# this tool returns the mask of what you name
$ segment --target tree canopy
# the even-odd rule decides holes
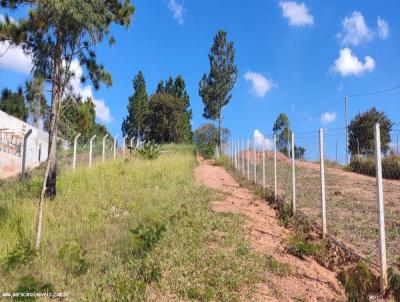
[[[10,89],[4,88],[1,93],[0,100],[0,110],[1,110],[15,117],[24,121],[27,121],[28,115],[28,109],[25,103],[25,99],[22,90],[22,88],[18,88],[17,92],[12,92]]]
[[[234,62],[235,53],[233,43],[227,41],[227,33],[221,30],[216,35],[212,46],[210,50],[209,58],[210,70],[209,74],[204,74],[199,84],[199,94],[202,98],[204,105],[204,112],[203,116],[208,119],[219,120],[219,146],[221,149],[222,139],[222,108],[229,103],[231,96],[231,91],[233,88],[237,79],[237,68]]]
[[[214,124],[208,123],[202,125],[194,131],[194,141],[199,152],[204,158],[208,159],[213,157],[215,148],[218,144],[219,140],[219,130]],[[227,142],[229,135],[229,129],[223,127],[222,132],[222,142],[225,143]]]
[[[275,122],[273,128],[273,132],[276,136],[277,143],[277,149],[281,152],[285,154],[285,155],[288,154],[289,141],[291,136],[291,132],[289,120],[288,116],[284,113],[280,113]]]
[[[352,156],[357,154],[367,156],[374,154],[374,131],[376,122],[380,124],[381,149],[384,154],[389,150],[391,141],[390,132],[393,126],[393,122],[388,118],[384,112],[380,112],[374,107],[365,112],[357,114],[350,123],[348,130],[349,140],[348,145],[349,151]]]

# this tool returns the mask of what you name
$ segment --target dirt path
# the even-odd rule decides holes
[[[281,277],[269,272],[265,272],[267,282],[260,284],[257,289],[254,299],[256,301],[346,301],[345,294],[333,272],[327,270],[311,259],[301,260],[284,252],[284,239],[288,236],[289,232],[278,224],[275,211],[264,202],[256,199],[247,188],[240,187],[233,177],[222,168],[214,165],[210,161],[201,161],[195,171],[195,176],[198,182],[209,187],[229,193],[228,197],[222,202],[217,202],[212,205],[214,211],[238,213],[245,215],[248,219],[248,225],[252,247],[262,254],[271,255],[277,260],[289,264],[293,273],[289,276]]]

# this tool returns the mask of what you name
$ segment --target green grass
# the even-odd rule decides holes
[[[170,300],[235,301],[251,294],[251,290],[259,280],[263,266],[260,256],[251,251],[242,217],[232,214],[214,213],[210,208],[210,201],[220,199],[223,195],[195,184],[192,170],[197,165],[193,148],[189,146],[168,146],[176,152],[165,153],[155,160],[144,160],[134,157],[94,165],[91,169],[80,168],[74,173],[70,172],[60,173],[58,180],[58,194],[55,200],[46,200],[44,209],[43,238],[41,249],[37,252],[32,248],[37,204],[42,179],[36,176],[26,183],[4,182],[0,184],[0,292],[11,291],[41,291],[68,292],[73,301],[123,301]]]

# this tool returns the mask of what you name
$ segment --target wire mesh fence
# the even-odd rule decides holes
[[[384,244],[379,235],[379,197],[377,170],[377,149],[374,132],[363,129],[353,129],[347,133],[345,128],[322,130],[322,142],[320,138],[320,131],[293,133],[294,143],[276,144],[272,135],[268,135],[232,142],[229,154],[234,165],[248,180],[257,185],[273,191],[277,194],[285,197],[286,202],[295,203],[296,209],[323,226],[322,212],[322,191],[324,191],[326,206],[326,228],[328,233],[352,249],[378,267],[383,260],[380,245]],[[387,131],[382,130],[380,136],[380,157],[384,206],[384,227],[386,232],[384,236],[388,266],[400,268],[400,181],[399,130]]]

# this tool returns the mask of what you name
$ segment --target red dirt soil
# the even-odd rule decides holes
[[[222,212],[240,213],[246,217],[252,247],[261,254],[272,255],[276,260],[288,264],[293,272],[288,276],[281,277],[266,271],[264,280],[268,280],[258,285],[252,301],[347,301],[344,291],[334,273],[326,269],[311,259],[302,260],[285,252],[285,239],[291,233],[278,224],[278,220],[275,211],[263,201],[256,198],[247,188],[241,187],[231,175],[224,169],[215,165],[210,161],[200,160],[199,164],[194,171],[197,181],[206,186],[229,194],[224,201],[212,203],[213,211]]]

